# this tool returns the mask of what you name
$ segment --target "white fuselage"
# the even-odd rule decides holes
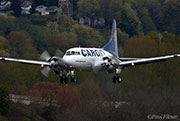
[[[63,59],[65,63],[73,68],[78,69],[76,70],[81,70],[90,71],[94,69],[94,68],[98,68],[98,70],[103,70],[102,65],[100,64],[104,63],[103,57],[112,57],[113,55],[106,51],[100,48],[82,48],[78,47],[80,48],[72,48],[67,50],[65,56],[64,54]]]

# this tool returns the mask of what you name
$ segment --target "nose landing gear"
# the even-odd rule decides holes
[[[76,78],[75,77],[71,77],[71,83],[75,83],[76,82]]]
[[[68,82],[68,77],[66,76],[60,76],[60,83],[63,84],[65,83],[66,85]]]
[[[71,79],[71,83],[75,83],[76,81],[74,70],[69,71],[71,72],[60,72],[59,77],[60,75],[60,83],[63,84],[65,83],[66,85],[69,81],[68,78],[69,74],[71,77],[70,81]]]

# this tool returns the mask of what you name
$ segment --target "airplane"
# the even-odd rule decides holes
[[[122,80],[120,76],[119,75],[124,68],[128,67],[132,67],[138,65],[153,63],[164,61],[168,59],[173,58],[180,57],[180,54],[176,54],[172,55],[158,57],[144,58],[129,58],[119,57],[118,53],[117,34],[116,20],[114,18],[112,26],[112,31],[110,39],[102,48],[91,48],[77,47],[71,48],[67,50],[63,57],[61,57],[63,53],[59,50],[58,49],[55,55],[56,56],[51,57],[49,53],[46,51],[43,52],[40,57],[43,61],[28,60],[22,59],[8,58],[4,57],[0,57],[0,60],[5,61],[15,62],[29,64],[39,65],[44,68],[41,70],[42,74],[46,76],[47,77],[51,69],[53,69],[55,73],[55,74],[59,75],[61,84],[67,84],[68,82],[68,78],[70,75],[71,79],[70,78],[71,82],[76,82],[75,73],[75,71],[94,71],[95,73],[101,71],[106,71],[109,73],[116,73],[113,77],[113,82],[116,83],[120,83]]]

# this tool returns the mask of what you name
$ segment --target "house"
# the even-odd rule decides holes
[[[35,11],[40,12],[46,9],[47,7],[43,5],[40,5],[36,7],[35,10]]]
[[[51,14],[56,14],[57,13],[59,8],[55,6],[51,6],[47,8],[46,7],[46,11],[47,11]]]
[[[84,18],[81,17],[79,20],[80,25],[81,24],[84,24],[85,22]]]
[[[55,6],[45,7],[47,6],[41,5],[39,7],[38,5],[35,9],[35,11],[36,11],[42,16],[53,14],[56,14],[57,13],[59,8]]]
[[[22,8],[21,13],[21,14],[26,15],[31,14],[30,10],[32,9],[32,2],[28,1],[24,1],[21,5],[21,10]]]
[[[103,26],[105,23],[105,19],[103,18],[97,18],[95,19],[94,20],[94,26]]]
[[[67,2],[67,0],[59,0],[59,2]]]
[[[35,10],[36,11],[42,16],[47,15],[49,15],[49,12],[47,11],[46,10],[47,7],[43,5],[40,5],[36,7]]]
[[[81,17],[79,20],[80,24],[84,24],[91,25],[91,19],[88,17]]]
[[[0,10],[2,10],[9,9],[11,5],[11,2],[7,0],[2,0],[0,3]]]
[[[79,23],[82,24],[86,24],[90,26],[104,26],[105,24],[105,19],[101,17],[99,18],[92,19],[86,16],[84,17],[82,17],[79,19]]]

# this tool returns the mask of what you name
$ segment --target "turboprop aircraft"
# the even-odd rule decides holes
[[[67,50],[63,57],[61,57],[63,51],[57,50],[55,56],[51,57],[47,51],[44,51],[40,57],[43,61],[26,60],[22,59],[16,59],[12,58],[0,57],[0,60],[4,61],[8,61],[21,63],[39,65],[44,68],[41,71],[43,75],[48,76],[50,70],[53,69],[55,73],[55,74],[59,75],[60,79],[60,83],[64,83],[67,84],[68,82],[68,76],[72,77],[71,78],[71,82],[76,82],[75,73],[75,71],[92,71],[96,72],[101,71],[106,71],[109,73],[114,73],[113,80],[114,83],[119,83],[122,81],[120,76],[119,75],[120,72],[126,67],[130,67],[143,64],[155,63],[156,62],[165,61],[168,59],[173,58],[180,57],[180,54],[176,54],[172,55],[158,57],[146,58],[125,58],[119,57],[118,52],[117,35],[116,22],[117,21],[113,20],[112,31],[110,39],[106,45],[101,48],[87,48],[79,47],[71,48]]]

